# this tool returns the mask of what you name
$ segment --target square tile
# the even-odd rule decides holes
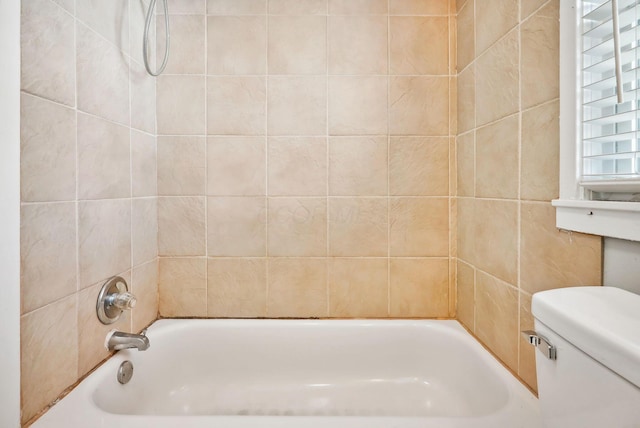
[[[402,16],[402,17],[389,17],[390,33],[390,74],[413,75],[421,74],[434,75],[443,75],[448,74],[449,46],[449,17],[434,17]]]
[[[267,306],[267,317],[276,318],[299,318],[324,317],[328,316],[327,289],[327,263],[325,259],[302,258],[296,258],[278,259],[269,259],[269,272]]]
[[[266,196],[266,137],[208,137],[207,142],[207,194],[225,196]]]
[[[449,77],[419,76],[417,77],[391,77],[390,84],[389,116],[390,132],[393,135],[445,136],[449,134]]]
[[[331,135],[375,135],[386,134],[388,130],[387,121],[387,88],[388,80],[386,76],[330,76],[329,81],[329,131]]]
[[[264,77],[207,77],[207,131],[209,135],[264,135],[265,127],[266,82]]]
[[[212,75],[242,75],[265,74],[266,70],[266,46],[267,40],[265,16],[209,16],[207,34],[208,39],[207,48],[207,74]]]
[[[252,318],[266,316],[266,303],[267,281],[266,269],[267,263],[266,259],[208,259],[208,316],[213,317]]]
[[[343,16],[329,16],[328,47],[329,74],[343,74],[347,75],[360,74],[386,74],[388,69],[388,39],[387,16],[378,16],[347,15]]]
[[[204,197],[159,197],[158,202],[158,237],[159,255],[164,256],[204,256],[206,252],[206,243],[205,224],[206,218]]]
[[[388,253],[388,229],[389,225],[388,202],[385,198],[330,198],[329,203],[329,256],[379,256],[386,257]]]
[[[395,137],[390,138],[389,155],[390,159],[389,166],[389,183],[391,195],[414,196],[449,196],[449,138]]]
[[[390,204],[390,250],[392,256],[448,256],[449,246],[449,203],[447,198],[392,198]]]
[[[327,83],[325,77],[315,76],[283,76],[275,77],[271,76],[269,80],[268,115],[268,135],[326,135],[327,95]]]
[[[327,139],[323,137],[273,137],[268,139],[268,179],[270,196],[303,196],[326,195],[327,191]]]
[[[208,256],[266,256],[266,199],[262,197],[209,197],[207,205],[207,217],[208,221],[207,236]]]
[[[204,137],[158,137],[158,143],[157,176],[158,194],[162,196],[176,196],[203,195],[205,190],[206,162],[206,141]]]
[[[203,258],[160,258],[158,283],[159,291],[159,314],[163,317],[207,317],[207,260]]]
[[[329,261],[329,299],[330,305],[329,316],[333,317],[354,318],[383,318],[388,316],[388,259],[338,258],[334,258]]]
[[[387,137],[330,137],[329,142],[329,194],[333,196],[386,196],[388,191],[388,150]]]
[[[268,198],[268,256],[327,256],[327,202],[325,198]]]
[[[269,74],[326,74],[327,63],[327,18],[322,16],[272,16],[268,17],[268,66]]]
[[[390,316],[403,318],[412,317],[429,318],[448,317],[449,268],[448,259],[402,259],[392,258],[390,262]]]

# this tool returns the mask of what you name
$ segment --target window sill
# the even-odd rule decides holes
[[[561,199],[551,201],[556,210],[556,226],[561,229],[635,241],[640,241],[640,203],[632,202],[619,202]]]

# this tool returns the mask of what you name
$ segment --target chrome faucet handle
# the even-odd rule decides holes
[[[126,281],[122,278],[117,276],[109,279],[102,287],[99,294],[96,306],[97,315],[99,320],[104,324],[111,324],[118,320],[123,311],[134,308],[137,302],[136,298],[129,291]]]
[[[122,310],[132,309],[136,306],[137,300],[134,295],[128,292],[121,293],[108,295],[107,298],[108,304]]]

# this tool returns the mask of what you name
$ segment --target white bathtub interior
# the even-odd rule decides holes
[[[332,320],[310,321],[278,320],[159,320],[148,330],[152,348],[144,352],[129,350],[119,352],[82,383],[39,421],[42,427],[57,426],[55,420],[68,422],[75,416],[62,416],[65,400],[88,409],[81,418],[119,421],[127,425],[154,421],[152,426],[171,426],[169,421],[207,426],[283,426],[297,419],[297,426],[356,426],[368,419],[366,426],[376,426],[384,420],[392,426],[494,426],[540,426],[536,398],[503,367],[455,321],[355,321]],[[126,359],[133,361],[134,375],[129,384],[121,385],[116,380],[116,369]]]

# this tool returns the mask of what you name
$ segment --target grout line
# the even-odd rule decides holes
[[[270,204],[269,179],[269,149],[270,145],[268,133],[269,119],[268,120],[269,81],[269,22],[268,9],[270,0],[266,0],[265,5],[266,8],[264,17],[265,21],[265,41],[264,45],[265,53],[265,104],[264,108],[265,114],[264,144],[265,162],[265,250],[265,291],[264,316],[267,317],[269,312],[270,274],[270,267],[269,258],[270,254],[269,247],[269,208]]]
[[[330,132],[329,119],[329,99],[330,95],[329,84],[330,86],[329,65],[330,58],[329,49],[330,44],[329,35],[329,19],[328,10],[329,6],[327,2],[327,16],[325,22],[325,71],[326,75],[325,80],[325,137],[326,151],[325,156],[326,168],[326,220],[326,257],[325,261],[326,279],[326,313],[329,318],[331,315],[331,304],[330,281],[331,273],[328,271],[333,270],[333,265],[330,265],[330,227],[331,223],[329,189],[330,164],[329,153],[329,136]]]
[[[208,140],[205,136],[204,141],[204,215],[205,237],[204,235],[205,254],[208,258],[209,250],[209,229],[208,184]],[[205,72],[204,83],[204,124],[205,134],[208,134],[208,104],[207,100],[209,80],[206,76],[208,73],[208,50],[209,22],[205,8],[204,23],[204,53],[203,51]],[[209,303],[209,275],[208,262],[205,262],[205,307],[207,318],[210,312]]]
[[[518,31],[518,106],[519,113],[518,118],[518,185],[517,196],[518,200],[517,209],[517,217],[516,222],[517,226],[516,245],[516,277],[517,299],[517,334],[516,338],[517,350],[517,361],[516,365],[518,375],[520,372],[521,342],[519,339],[519,333],[522,327],[520,324],[521,314],[521,295],[519,291],[521,286],[521,261],[522,223],[521,219],[522,209],[522,204],[521,200],[522,194],[522,97],[522,22],[521,18],[522,12],[522,2],[518,2],[518,15],[520,21],[517,27]]]
[[[391,28],[390,5],[391,0],[387,0],[387,77],[387,116],[386,114],[387,123],[387,193],[386,197],[387,201],[387,317],[390,317],[392,312],[391,267],[391,200],[390,177],[391,173],[390,168],[391,143],[390,130],[390,107],[391,79],[390,75],[391,69]]]

